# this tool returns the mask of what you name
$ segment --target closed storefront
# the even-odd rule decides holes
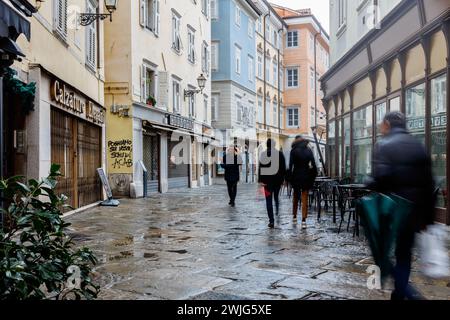
[[[50,160],[52,164],[57,164],[61,166],[61,177],[59,177],[56,192],[68,196],[67,204],[74,208],[78,208],[102,200],[102,186],[96,170],[102,166],[102,139],[103,109],[98,106],[58,80],[51,80],[51,95],[52,103],[50,109]]]
[[[189,146],[190,145],[186,144],[187,147],[182,147],[183,143],[179,141],[172,141],[169,137],[168,142],[168,189],[189,188],[189,159],[188,150]]]
[[[155,133],[145,133],[143,137],[143,161],[145,166],[147,170],[147,194],[153,194],[159,192],[160,166],[160,161],[159,157],[160,153],[160,144],[159,146],[160,137]]]

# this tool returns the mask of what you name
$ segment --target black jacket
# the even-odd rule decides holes
[[[288,173],[288,177],[289,181],[294,188],[299,188],[304,190],[308,190],[313,187],[314,181],[317,175],[317,169],[314,157],[311,149],[307,145],[309,141],[303,140],[294,141],[290,155],[289,169]]]
[[[258,182],[263,183],[271,187],[278,187],[282,185],[284,181],[286,172],[286,165],[285,158],[282,152],[276,149],[270,149],[261,153],[259,157]]]
[[[243,164],[242,159],[240,155],[236,155],[233,153],[227,153],[223,158],[222,162],[221,167],[225,169],[225,172],[224,177],[226,181],[231,182],[238,182],[240,178],[240,170],[239,166]]]
[[[416,227],[421,227],[433,223],[434,219],[434,185],[431,166],[431,160],[422,144],[405,129],[399,128],[392,128],[390,133],[377,143],[374,151],[373,160],[373,173],[368,185],[371,189],[387,194],[391,193],[396,194],[415,203]]]

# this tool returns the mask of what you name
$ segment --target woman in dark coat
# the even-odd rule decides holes
[[[227,184],[228,192],[230,199],[229,205],[233,207],[235,206],[235,200],[237,193],[237,185],[239,181],[240,175],[240,167],[243,162],[241,157],[239,154],[239,148],[236,146],[228,149],[224,157],[221,165],[225,170],[224,178]]]
[[[276,142],[271,139],[267,139],[267,150],[261,153],[259,157],[258,182],[264,186],[264,192],[266,201],[266,205],[269,218],[269,228],[273,228],[274,224],[273,205],[272,198],[274,198],[277,216],[279,212],[279,195],[281,187],[285,180],[286,166],[285,158],[282,152],[281,152],[275,148]]]
[[[314,157],[312,151],[308,146],[308,141],[299,136],[298,135],[292,145],[290,156],[289,169],[288,173],[289,181],[294,189],[293,204],[293,216],[294,220],[297,218],[298,204],[301,194],[302,210],[302,228],[306,229],[306,220],[308,213],[308,197],[309,191],[313,186],[317,173],[317,169]]]

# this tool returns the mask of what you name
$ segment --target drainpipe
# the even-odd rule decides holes
[[[264,15],[263,22],[263,37],[264,41],[263,48],[263,58],[264,64],[263,62],[264,70],[264,79],[263,100],[264,120],[264,129],[267,130],[267,123],[266,104],[267,106],[266,89],[267,91],[266,85],[267,77],[266,72],[267,68],[266,49],[266,36],[267,38],[266,31],[266,18],[270,16],[270,9],[268,13]]]

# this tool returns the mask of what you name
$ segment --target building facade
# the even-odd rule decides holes
[[[331,0],[330,4],[331,10],[331,31],[332,67],[321,79],[327,113],[328,137],[328,168],[332,176],[349,177],[358,182],[371,173],[371,160],[373,147],[379,136],[377,125],[388,111],[398,110],[406,114],[408,130],[424,143],[431,157],[435,182],[438,189],[437,213],[439,221],[450,224],[450,218],[447,201],[449,162],[447,157],[450,145],[446,142],[449,129],[447,118],[450,106],[449,102],[450,52],[450,9],[447,1],[359,1]],[[358,33],[358,25],[364,22],[367,26],[365,33]],[[363,12],[367,13],[366,18],[360,18]]]
[[[96,168],[105,167],[105,117],[104,102],[103,23],[99,22],[86,27],[80,25],[76,14],[80,12],[103,12],[103,2],[99,4],[96,0],[57,0],[42,2],[38,12],[30,19],[32,35],[29,43],[21,37],[19,43],[27,58],[14,65],[17,78],[28,84],[34,83],[35,93],[32,107],[9,114],[8,126],[14,126],[12,143],[4,146],[10,162],[15,164],[7,168],[7,175],[21,174],[29,178],[39,178],[47,176],[53,163],[61,165],[61,175],[56,191],[68,197],[68,204],[75,208],[91,204],[103,199],[102,187]],[[9,104],[20,106],[27,105],[22,101],[9,97]],[[9,112],[20,109],[9,108]]]
[[[105,99],[107,111],[107,143],[106,147],[109,177],[114,193],[118,195],[137,197],[176,188],[196,187],[210,184],[212,168],[208,146],[211,139],[211,103],[210,58],[211,47],[210,14],[210,1],[142,0],[138,1],[121,1],[112,23],[105,24],[106,72]],[[198,80],[201,75],[206,79],[203,90],[199,88]]]
[[[254,1],[262,13],[256,24],[256,45],[257,49],[256,68],[256,88],[257,98],[256,117],[258,141],[261,143],[269,136],[277,142],[279,148],[281,140],[280,136],[283,126],[282,120],[283,108],[283,97],[284,89],[283,85],[284,65],[284,50],[283,41],[287,26],[283,20],[266,0]]]
[[[212,110],[213,116],[212,125],[221,135],[219,140],[222,147],[235,143],[239,144],[243,157],[243,167],[241,181],[246,182],[254,182],[256,178],[256,98],[256,85],[255,70],[257,53],[256,49],[255,26],[260,12],[253,2],[249,0],[216,0],[211,2],[212,32],[211,46],[212,52]],[[223,171],[220,165],[216,165],[215,176],[217,182],[223,182]],[[218,149],[217,157],[220,161],[222,149]]]
[[[284,65],[285,71],[282,120],[284,137],[283,144],[284,149],[288,151],[296,135],[301,135],[309,141],[317,162],[318,168],[322,168],[320,157],[313,132],[314,128],[316,128],[318,142],[322,157],[324,158],[326,141],[325,126],[326,121],[325,112],[321,99],[322,93],[318,84],[318,79],[329,69],[329,36],[309,9],[295,10],[279,6],[273,5],[274,9],[284,20],[288,27],[283,43],[284,51]]]

